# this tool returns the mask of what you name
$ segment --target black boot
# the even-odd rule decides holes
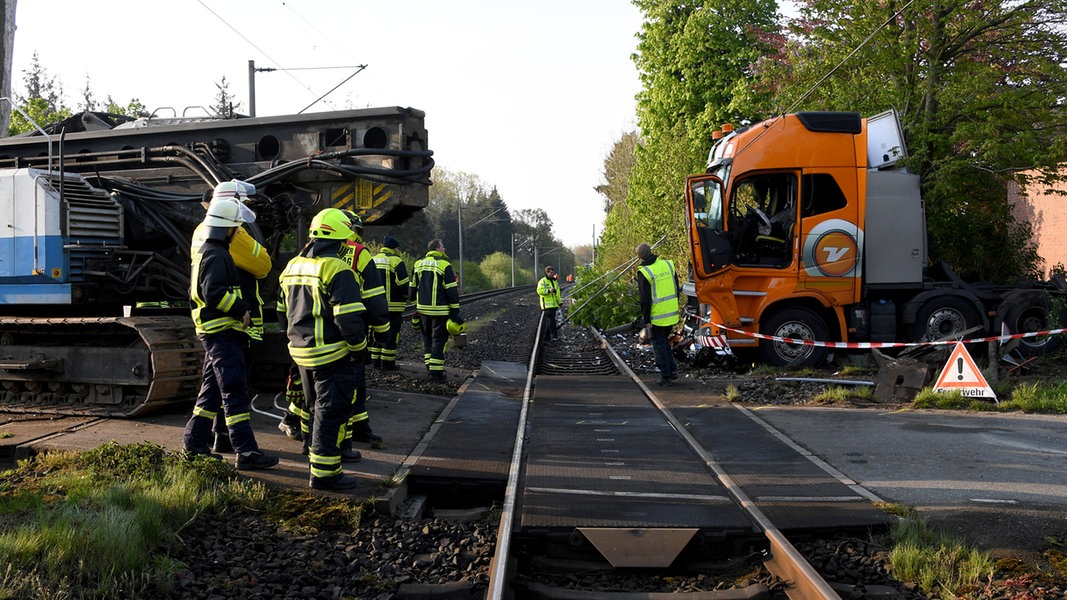
[[[224,433],[215,433],[214,438],[213,451],[217,453],[233,453],[234,449],[228,434]]]
[[[361,460],[362,456],[360,452],[352,448],[352,440],[345,440],[340,444],[341,462],[358,462]]]
[[[352,440],[360,442],[375,444],[383,442],[383,438],[372,431],[369,422],[369,418],[358,422],[353,425],[353,431]]]

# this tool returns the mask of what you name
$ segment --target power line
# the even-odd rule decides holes
[[[214,16],[238,36],[275,65],[280,64],[272,56],[262,49],[236,28],[231,23],[205,4],[204,0],[197,0],[200,5]],[[279,69],[276,70],[282,70],[301,87],[310,93],[314,93],[309,85],[305,83],[292,74],[289,69]]]

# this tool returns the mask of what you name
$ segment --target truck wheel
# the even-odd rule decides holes
[[[805,308],[788,308],[770,316],[761,327],[762,334],[771,336],[825,342],[828,337],[828,328],[823,318],[813,311]],[[795,344],[771,340],[761,339],[759,343],[761,354],[765,362],[775,366],[811,367],[821,365],[826,359],[828,352],[826,347]]]
[[[945,296],[929,300],[918,310],[916,322],[909,328],[910,339],[916,341],[933,341],[952,338],[969,329],[981,325],[977,311],[971,303],[965,299],[958,296]]]
[[[1052,302],[1047,295],[1037,292],[1031,292],[1012,297],[1012,303],[1002,318],[1011,333],[1027,333],[1048,330],[1061,327],[1062,319],[1054,319]],[[1020,338],[1018,350],[1025,358],[1044,355],[1055,351],[1062,347],[1064,342],[1064,334],[1045,336]]]

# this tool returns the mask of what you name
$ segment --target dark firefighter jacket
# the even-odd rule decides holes
[[[362,299],[366,311],[364,318],[372,331],[380,333],[387,332],[389,327],[388,304],[386,296],[386,291],[369,250],[360,242],[344,244],[341,250],[341,258],[347,262],[355,273],[361,291]]]
[[[230,255],[227,242],[215,236],[211,236],[193,250],[190,292],[190,299],[193,303],[192,315],[197,335],[217,333],[226,329],[245,330],[242,321],[245,313],[250,311],[251,304],[242,298],[238,271]]]
[[[363,319],[364,309],[356,276],[349,264],[338,255],[343,243],[335,240],[315,240],[300,254],[288,263],[280,276],[277,309],[279,323],[287,333],[289,351],[295,363],[306,368],[320,367],[348,357],[350,353],[363,351],[366,347],[366,329]]]
[[[415,262],[410,284],[411,294],[416,298],[416,308],[420,314],[430,316],[446,316],[459,309],[458,282],[448,257],[440,251],[429,251],[424,257]]]
[[[382,247],[379,253],[373,259],[385,288],[385,295],[387,299],[389,313],[403,312],[407,302],[409,291],[409,279],[405,263],[396,250],[386,247]]]

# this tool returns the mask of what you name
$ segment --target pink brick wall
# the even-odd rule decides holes
[[[1028,188],[1028,195],[1021,195],[1018,184],[1010,183],[1008,190],[1008,201],[1012,206],[1013,214],[1018,221],[1032,223],[1038,253],[1044,260],[1044,269],[1047,275],[1049,269],[1059,263],[1067,266],[1067,196],[1045,193],[1046,187],[1033,182]],[[1061,183],[1056,188],[1062,191],[1067,191],[1067,184]]]

